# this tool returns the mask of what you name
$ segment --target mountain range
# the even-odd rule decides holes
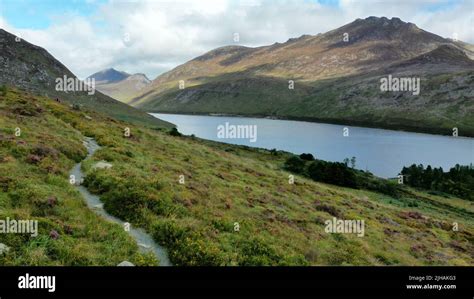
[[[149,84],[151,83],[151,80],[147,78],[145,74],[140,73],[134,74],[129,74],[125,72],[118,71],[112,68],[111,68],[95,73],[86,79],[95,79],[96,89],[105,94],[113,98],[124,102],[138,93]]]
[[[451,134],[454,127],[458,128],[460,135],[474,136],[474,96],[472,88],[474,81],[474,47],[469,44],[432,34],[398,18],[369,17],[365,19],[358,19],[337,29],[322,34],[302,36],[290,39],[286,42],[254,48],[234,45],[218,48],[193,59],[161,75],[131,96],[118,98],[126,103],[148,112],[199,114],[224,114],[273,117],[358,125],[446,134]],[[393,92],[381,92],[380,80],[389,76],[420,79],[420,92],[417,96],[405,91]]]

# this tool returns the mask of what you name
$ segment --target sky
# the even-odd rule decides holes
[[[258,46],[273,44],[306,34],[324,33],[360,18],[371,16],[400,17],[403,21],[415,23],[418,27],[444,37],[454,38],[474,44],[474,0],[294,0],[97,0],[0,0],[0,27],[30,42],[46,49],[81,79],[103,69],[111,68],[132,73],[144,73],[151,79],[189,60],[215,48],[229,45]]]

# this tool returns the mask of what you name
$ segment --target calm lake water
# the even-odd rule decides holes
[[[198,137],[221,142],[288,151],[296,154],[311,153],[318,159],[341,162],[346,158],[356,157],[356,168],[370,171],[378,176],[387,178],[397,176],[403,166],[408,166],[415,163],[437,167],[442,167],[445,171],[457,164],[468,165],[474,162],[474,138],[441,136],[435,135],[348,126],[295,121],[238,117],[204,116],[168,114],[151,114],[159,118],[176,124],[180,132],[186,135],[193,134]],[[230,125],[245,125],[256,126],[257,130],[256,141],[251,143],[249,139],[240,139],[218,138],[218,126],[226,126],[226,122]],[[344,128],[349,128],[349,136],[343,136]]]

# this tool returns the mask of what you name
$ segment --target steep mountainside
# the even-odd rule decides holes
[[[156,78],[141,94],[129,102],[133,105],[147,111],[191,113],[222,113],[277,117],[373,126],[450,134],[453,127],[459,127],[461,135],[474,136],[474,99],[472,85],[474,78],[474,70],[472,46],[462,42],[449,40],[425,31],[413,24],[404,22],[397,18],[370,17],[365,19],[359,19],[338,29],[314,36],[304,35],[281,44],[255,48],[232,46],[216,49],[192,60]],[[420,78],[420,93],[416,96],[407,91],[381,92],[379,79],[390,76]],[[179,80],[184,80],[184,89],[179,89]],[[289,80],[294,81],[294,89],[289,88]]]
[[[174,125],[154,118],[145,113],[106,96],[96,90],[94,94],[89,94],[83,84],[79,85],[82,91],[63,91],[56,91],[57,79],[71,78],[76,80],[76,76],[44,49],[29,43],[22,39],[18,39],[13,35],[1,29],[0,30],[0,85],[8,85],[39,94],[45,95],[60,101],[65,101],[75,105],[78,109],[82,106],[94,109],[105,113],[115,118],[156,127],[170,127]]]

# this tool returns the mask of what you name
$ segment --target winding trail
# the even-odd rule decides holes
[[[76,187],[85,200],[89,208],[109,221],[116,223],[124,227],[125,222],[116,217],[111,215],[104,210],[100,197],[89,192],[81,183],[83,181],[84,175],[81,169],[82,161],[74,166],[69,175],[74,175],[76,183],[77,181]],[[151,252],[158,258],[160,266],[172,266],[172,265],[168,257],[167,250],[163,247],[157,244],[150,235],[146,233],[143,229],[137,228],[133,228],[130,223],[130,230],[127,232],[134,238],[138,245],[141,252]],[[85,137],[84,144],[88,152],[86,159],[92,156],[100,147],[93,138]]]

